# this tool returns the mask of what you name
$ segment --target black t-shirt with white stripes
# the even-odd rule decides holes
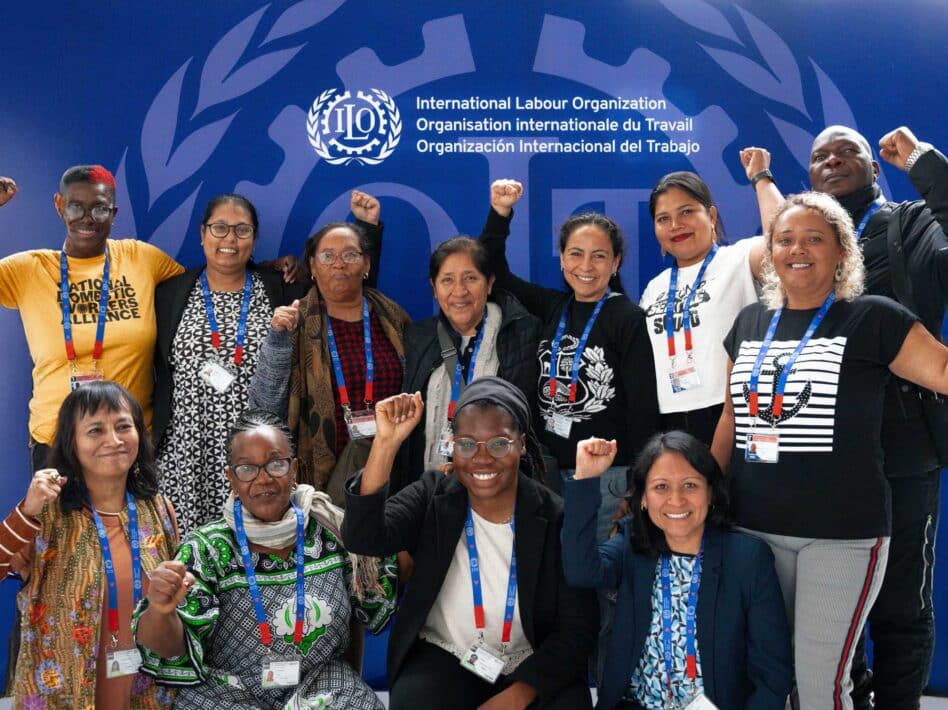
[[[797,359],[787,382],[782,411],[775,428],[779,436],[779,459],[776,464],[745,462],[745,443],[752,424],[748,409],[748,387],[752,369],[774,311],[759,303],[743,308],[723,343],[733,363],[729,389],[735,415],[735,440],[728,472],[732,511],[739,525],[768,533],[811,538],[858,539],[890,534],[889,489],[883,474],[883,454],[880,442],[885,384],[891,375],[888,368],[917,318],[899,304],[885,297],[865,296],[835,303]],[[801,310],[785,309],[761,370],[758,389],[760,413],[769,420],[773,389],[784,365],[808,327],[817,309]],[[770,423],[756,418],[756,431],[770,432]]]

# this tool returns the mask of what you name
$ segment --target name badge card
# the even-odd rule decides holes
[[[350,437],[350,439],[357,439],[370,438],[375,436],[377,431],[374,410],[369,409],[352,412],[347,421],[347,425]]]
[[[494,683],[499,676],[504,666],[504,661],[484,646],[475,642],[462,657],[460,665],[490,683]]]
[[[777,463],[779,458],[779,434],[774,430],[767,432],[759,432],[753,431],[748,434],[746,443],[745,454],[745,461],[759,463]]]
[[[687,390],[691,390],[699,387],[701,383],[697,370],[691,358],[688,358],[687,362],[682,366],[678,366],[673,359],[669,371],[669,377],[672,390],[676,394]]]
[[[569,438],[572,425],[574,420],[563,414],[554,412],[547,420],[546,430],[551,432],[560,437],[567,439]]]
[[[70,377],[70,391],[74,391],[80,387],[95,382],[104,380],[104,376],[102,372],[98,371],[92,372],[74,372]]]
[[[114,651],[107,652],[106,661],[106,672],[107,678],[115,678],[133,674],[138,672],[142,662],[141,654],[137,648]]]
[[[453,455],[454,437],[453,429],[451,423],[446,423],[440,434],[437,451],[439,455],[449,458]]]
[[[199,376],[205,383],[209,385],[218,393],[222,393],[226,392],[236,378],[236,375],[219,362],[213,361],[208,361],[204,363],[199,371]]]
[[[300,660],[293,658],[269,655],[262,660],[261,683],[263,688],[293,687],[299,684],[300,674]]]

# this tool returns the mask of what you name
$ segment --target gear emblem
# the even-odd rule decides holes
[[[307,132],[309,141],[317,155],[331,165],[344,165],[352,163],[371,165],[379,164],[393,153],[401,137],[402,125],[399,110],[391,96],[379,89],[372,88],[367,91],[344,91],[339,93],[334,89],[325,90],[315,99],[307,115]]]

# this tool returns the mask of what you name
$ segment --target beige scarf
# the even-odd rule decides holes
[[[297,526],[295,510],[291,505],[279,521],[265,522],[258,519],[244,507],[241,511],[247,539],[255,544],[273,549],[283,549],[295,543]],[[341,534],[341,528],[344,511],[332,503],[329,495],[306,484],[298,484],[291,494],[291,500],[297,504],[306,516],[312,517],[326,529],[345,547]],[[383,595],[384,591],[380,585],[378,558],[358,556],[348,552],[353,569],[352,592],[362,601],[369,593]],[[232,491],[223,506],[223,516],[229,527],[235,531],[234,512],[235,495]]]

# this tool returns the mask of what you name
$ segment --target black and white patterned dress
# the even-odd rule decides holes
[[[229,485],[224,474],[226,438],[233,421],[248,405],[249,382],[256,366],[259,346],[269,331],[273,311],[261,280],[252,272],[252,290],[242,365],[236,369],[237,377],[224,394],[219,393],[199,377],[200,367],[210,359],[219,359],[232,366],[243,291],[210,293],[220,331],[221,347],[216,351],[211,344],[211,334],[199,279],[192,289],[173,340],[169,358],[173,381],[171,419],[158,453],[162,492],[169,497],[175,509],[182,536],[199,526],[220,518],[222,505],[229,491]]]

